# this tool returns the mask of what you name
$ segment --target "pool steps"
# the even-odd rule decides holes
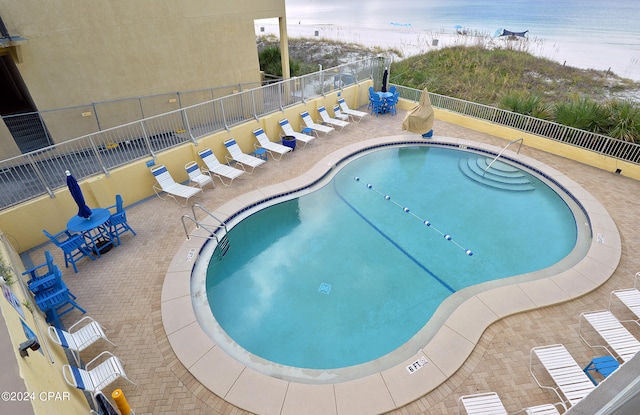
[[[477,182],[497,189],[509,191],[530,191],[536,188],[522,171],[506,163],[500,161],[496,161],[485,171],[491,162],[487,157],[470,157],[465,159],[461,159],[459,163],[460,170],[469,178]]]

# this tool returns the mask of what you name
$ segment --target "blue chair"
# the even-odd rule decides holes
[[[385,113],[385,107],[384,102],[377,94],[373,94],[371,97],[371,114],[376,114],[377,117],[380,113]]]
[[[386,112],[388,112],[395,116],[396,113],[396,105],[398,101],[399,97],[399,95],[396,91],[391,97],[385,99]]]
[[[134,236],[138,234],[129,226],[127,220],[126,213],[123,207],[123,200],[121,195],[117,193],[116,198],[116,204],[108,208],[111,209],[116,208],[115,213],[111,214],[108,225],[112,235],[116,240],[119,246],[121,242],[119,236],[126,232],[130,231]]]
[[[58,233],[54,235],[43,229],[43,233],[57,246],[63,251],[65,260],[65,267],[68,268],[70,262],[71,263],[75,272],[78,272],[76,264],[77,261],[86,256],[95,261],[95,259],[90,250],[86,245],[84,239],[81,235],[77,235],[72,234],[67,230]]]
[[[87,312],[75,302],[76,296],[72,294],[64,283],[60,269],[56,265],[55,271],[48,281],[48,288],[44,289],[39,289],[34,292],[35,303],[46,316],[46,321],[61,329],[62,326],[60,317],[76,308],[84,314]]]
[[[36,292],[41,289],[45,289],[50,287],[49,282],[56,271],[57,265],[54,263],[52,254],[47,250],[45,253],[45,263],[41,264],[22,273],[22,275],[29,275],[29,279],[27,281],[27,285],[32,292]]]
[[[373,105],[372,100],[373,102],[374,96],[378,96],[377,95],[375,92],[373,87],[369,87],[369,103],[367,109],[370,110],[372,109]]]

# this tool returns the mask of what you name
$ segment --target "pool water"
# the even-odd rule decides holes
[[[230,249],[221,261],[211,260],[207,273],[207,298],[215,319],[229,337],[248,352],[281,365],[314,369],[342,368],[372,361],[397,349],[410,339],[427,323],[441,303],[453,293],[476,284],[534,271],[549,267],[569,254],[576,244],[577,232],[574,216],[562,197],[536,178],[525,173],[534,190],[514,191],[493,188],[473,181],[463,174],[460,167],[469,157],[485,157],[474,153],[450,149],[417,146],[381,149],[361,156],[348,163],[323,187],[306,195],[265,208],[244,219],[229,231]]]

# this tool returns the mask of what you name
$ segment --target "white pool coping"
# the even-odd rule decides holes
[[[577,183],[558,171],[530,157],[508,151],[504,155],[542,171],[572,194],[580,203],[589,217],[593,236],[586,256],[570,269],[544,278],[491,288],[471,296],[454,309],[434,336],[414,355],[391,368],[353,380],[329,384],[309,384],[274,378],[244,365],[228,354],[205,333],[198,323],[192,304],[191,275],[198,253],[208,240],[201,238],[192,238],[179,246],[167,272],[162,290],[161,303],[162,321],[170,344],[179,360],[202,385],[226,401],[240,408],[261,415],[296,415],[302,413],[313,415],[380,414],[402,407],[432,391],[456,372],[469,356],[483,333],[492,323],[513,314],[564,302],[582,296],[597,288],[609,279],[618,265],[621,255],[621,238],[615,223],[602,205]],[[223,220],[241,209],[271,196],[295,190],[313,183],[346,157],[365,148],[389,143],[410,141],[406,135],[375,138],[345,147],[327,156],[306,173],[296,178],[247,193],[227,202],[212,213]],[[435,136],[428,143],[445,143],[478,148],[497,153],[502,149],[495,146],[456,138]],[[410,374],[406,367],[424,358],[429,363]]]

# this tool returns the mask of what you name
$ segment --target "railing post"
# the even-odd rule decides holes
[[[193,135],[191,128],[189,123],[188,116],[185,110],[183,109],[182,111],[183,115],[183,119],[186,124],[187,130],[189,134],[190,138],[193,143],[193,144],[197,146],[197,141]]]
[[[46,191],[50,197],[51,198],[55,198],[55,196],[51,189],[49,187],[42,173],[39,169],[31,153],[29,153],[26,155],[29,162],[33,169],[36,176],[46,190]]]
[[[225,128],[228,131],[230,131],[230,127],[228,126],[224,109],[224,104],[222,100],[220,100],[220,105],[222,113],[222,117]]]
[[[109,171],[108,171],[104,162],[102,158],[99,153],[98,149],[93,140],[93,136],[92,138],[91,134],[88,138],[97,159],[103,171],[108,178],[110,175]]]
[[[252,90],[251,91],[252,104],[253,110],[253,115],[255,120],[259,122],[259,118],[257,113],[257,109],[255,95],[255,89],[254,89]]]
[[[153,159],[154,157],[155,160],[156,156],[151,145],[150,140],[146,131],[144,124],[144,122],[141,122],[141,126],[143,134],[143,137],[145,142],[152,157]]]

